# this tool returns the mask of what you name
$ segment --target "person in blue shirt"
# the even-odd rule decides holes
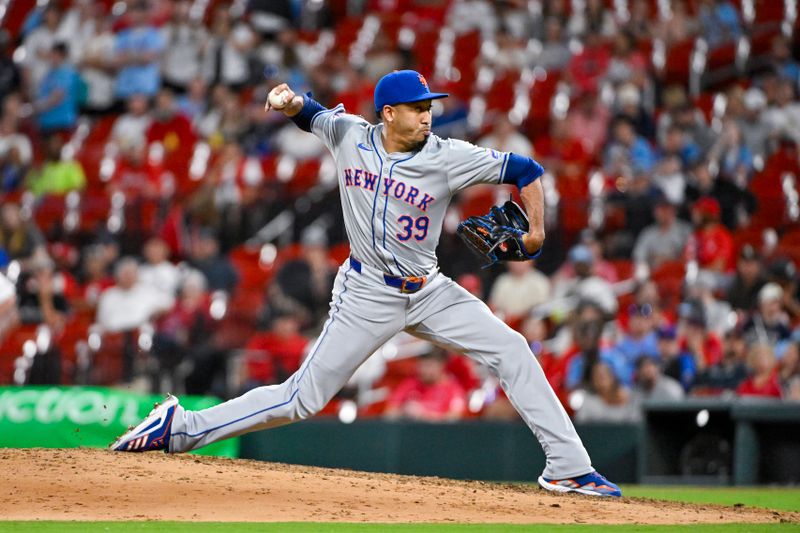
[[[738,11],[730,1],[726,0],[703,0],[702,4],[699,11],[699,17],[704,35],[708,43],[710,49],[734,42],[742,35],[742,29]]]
[[[633,304],[628,308],[629,324],[629,333],[619,341],[612,352],[611,356],[615,361],[615,368],[623,369],[618,376],[623,383],[628,386],[632,385],[637,361],[642,355],[658,359],[659,355],[658,343],[655,328],[654,310],[650,304]]]
[[[63,43],[56,43],[51,50],[50,55],[51,68],[47,73],[38,88],[37,97],[35,108],[38,113],[38,124],[41,131],[47,133],[63,130],[71,130],[76,124],[78,116],[78,97],[80,80],[77,71],[67,62],[68,52],[67,45]]]
[[[147,21],[147,2],[137,1],[130,6],[130,14],[131,26],[118,34],[115,43],[115,51],[116,63],[120,69],[117,75],[115,93],[118,100],[125,100],[133,94],[143,94],[149,97],[154,97],[161,85],[161,79],[159,62],[165,46],[163,35]]]

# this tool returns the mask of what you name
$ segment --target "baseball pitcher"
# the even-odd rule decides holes
[[[546,490],[620,497],[620,489],[594,470],[580,439],[524,338],[493,315],[486,305],[439,271],[435,253],[449,200],[460,191],[475,184],[515,184],[519,189],[524,211],[512,203],[495,208],[486,216],[463,221],[458,232],[471,247],[490,261],[527,260],[539,254],[544,240],[542,168],[534,159],[478,147],[460,140],[439,138],[431,132],[431,103],[447,94],[431,92],[423,75],[407,69],[385,75],[375,87],[374,104],[382,123],[373,125],[363,118],[346,113],[341,104],[328,110],[309,96],[297,95],[284,83],[270,91],[266,108],[285,113],[299,127],[318,136],[333,154],[337,168],[340,195],[352,254],[339,268],[331,299],[329,316],[318,339],[297,372],[282,384],[260,387],[227,402],[202,411],[185,411],[174,396],[168,396],[143,422],[112,443],[111,450],[136,452],[162,449],[171,453],[191,451],[216,441],[309,418],[322,409],[370,354],[401,330],[467,356],[488,367],[496,375],[508,397],[540,443],[548,459],[539,483]]]

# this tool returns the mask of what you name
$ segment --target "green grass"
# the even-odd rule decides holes
[[[614,532],[631,533],[637,532],[648,533],[676,532],[689,530],[702,533],[748,533],[753,532],[786,533],[800,531],[800,524],[755,525],[751,524],[736,524],[688,526],[625,526],[567,525],[563,526],[545,525],[503,525],[413,524],[381,524],[277,523],[272,524],[256,523],[166,522],[0,522],[0,533],[73,533],[96,532],[121,533],[154,532],[187,533],[324,533],[364,533],[368,532],[403,533],[421,532],[426,533],[520,533],[524,532],[541,533],[553,532],[560,533],[586,533],[593,532],[610,533]]]
[[[622,487],[624,497],[638,497],[703,504],[710,504],[733,505],[739,503],[749,506],[766,508],[776,510],[800,512],[800,489],[749,487],[712,487],[662,486],[650,486],[631,485]]]

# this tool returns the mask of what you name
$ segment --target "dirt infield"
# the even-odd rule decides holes
[[[607,500],[575,495],[553,495],[533,487],[379,474],[194,456],[169,456],[161,453],[118,454],[96,449],[0,449],[0,520],[129,520],[378,522],[539,523],[600,523],[671,524],[800,521],[800,514],[739,507],[703,506],[636,499]]]

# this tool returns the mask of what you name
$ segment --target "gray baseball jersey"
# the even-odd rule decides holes
[[[383,124],[372,125],[360,117],[343,113],[344,108],[340,105],[333,109],[318,113],[311,122],[312,132],[321,138],[333,154],[337,165],[345,225],[353,255],[363,262],[398,276],[418,276],[430,273],[437,265],[435,250],[438,244],[446,210],[452,195],[471,185],[481,183],[500,183],[508,154],[478,147],[460,140],[440,138],[432,134],[421,151],[409,153],[386,153],[381,140]]]
[[[340,107],[319,112],[312,121],[312,131],[323,139],[336,158],[345,225],[350,239],[352,256],[341,265],[333,289],[329,317],[321,333],[298,371],[283,383],[258,388],[218,406],[195,412],[177,407],[172,425],[169,452],[189,451],[228,437],[306,419],[322,409],[372,353],[401,330],[464,354],[487,367],[497,377],[506,394],[539,441],[547,457],[544,476],[551,479],[573,478],[593,471],[589,457],[571,423],[524,338],[497,318],[483,302],[438,271],[435,252],[450,196],[475,183],[499,183],[509,155],[479,148],[461,141],[440,139],[432,134],[420,152],[387,154],[381,141],[382,125],[373,126],[361,118],[343,113]],[[425,276],[425,283],[410,293],[390,284],[385,275]]]

